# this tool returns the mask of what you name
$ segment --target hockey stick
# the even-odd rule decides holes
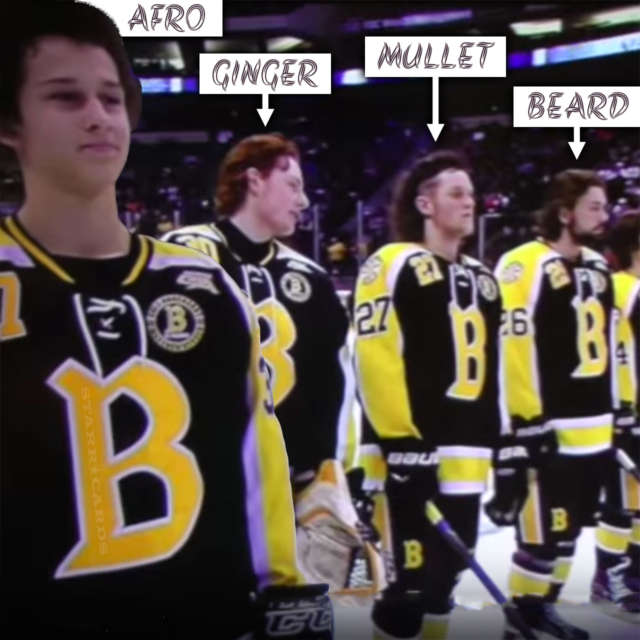
[[[618,448],[615,450],[615,454],[616,460],[621,467],[631,475],[632,475],[637,482],[640,483],[640,471],[637,466],[624,450]]]
[[[426,502],[426,515],[431,524],[435,527],[448,543],[465,561],[467,565],[475,574],[494,599],[501,607],[508,622],[520,632],[526,640],[536,640],[537,637],[523,619],[515,605],[511,604],[493,581],[475,559],[459,536],[451,527],[435,504],[431,501]]]

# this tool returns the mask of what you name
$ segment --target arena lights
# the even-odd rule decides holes
[[[530,51],[516,51],[508,54],[508,68],[512,69],[543,66],[633,52],[640,50],[640,32],[627,34],[579,43],[574,43],[545,48],[541,47]]]
[[[459,10],[435,12],[415,13],[397,17],[366,20],[348,20],[343,27],[344,31],[357,33],[363,31],[372,31],[390,28],[408,28],[412,27],[448,23],[473,19],[473,11],[470,9]]]
[[[552,19],[548,20],[543,20],[519,22],[510,24],[510,28],[515,35],[525,37],[540,37],[560,33],[562,32],[563,26],[561,19]]]
[[[339,71],[333,74],[333,80],[335,85],[342,86],[354,86],[366,84],[370,81],[364,76],[364,71],[361,67]]]
[[[619,35],[585,42],[537,49],[533,52],[532,61],[532,66],[541,66],[588,59],[636,51],[640,51],[640,32]]]
[[[640,23],[640,5],[633,7],[626,7],[608,10],[589,14],[576,20],[572,26],[577,27],[589,27],[608,28],[625,24],[636,23]]]
[[[309,43],[299,38],[291,36],[281,36],[267,39],[266,44],[267,51],[272,52],[286,52],[299,47],[301,45],[309,45]]]
[[[143,94],[169,94],[198,93],[198,83],[196,77],[146,77],[144,78],[139,78],[141,85]]]

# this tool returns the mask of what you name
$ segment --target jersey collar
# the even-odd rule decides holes
[[[271,240],[261,243],[256,243],[252,241],[245,235],[229,219],[224,219],[217,223],[216,227],[223,237],[227,246],[234,255],[239,258],[241,262],[263,265],[270,261],[274,257],[276,250],[275,242]]]
[[[56,257],[52,255],[25,230],[15,215],[6,219],[5,228],[14,239],[30,256],[61,280],[69,284],[76,284],[76,278],[59,264]],[[121,287],[132,284],[142,271],[148,260],[150,250],[149,241],[146,237],[139,235],[133,235],[130,249],[131,267],[124,278],[120,283]]]

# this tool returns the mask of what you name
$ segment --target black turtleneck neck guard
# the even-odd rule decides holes
[[[224,219],[216,224],[217,228],[223,233],[226,239],[230,250],[240,258],[242,262],[259,263],[267,257],[272,247],[272,241],[257,243],[251,240],[229,219]]]

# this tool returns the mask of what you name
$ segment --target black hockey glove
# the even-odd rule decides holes
[[[544,425],[523,423],[515,419],[512,424],[513,435],[516,445],[520,445],[525,448],[528,456],[528,467],[538,468],[545,465],[551,457],[555,455],[558,449],[556,433],[553,428]]]
[[[613,447],[624,451],[638,467],[640,465],[640,423],[637,416],[631,407],[626,407],[614,413],[614,426]]]
[[[381,442],[387,465],[387,477],[385,485],[385,489],[390,499],[395,497],[401,502],[405,500],[415,503],[416,497],[426,502],[434,497],[438,490],[437,472],[438,468],[438,457],[436,451],[426,449],[421,441],[414,438],[388,439]]]
[[[328,584],[314,584],[291,587],[267,587],[257,597],[255,603],[257,616],[256,627],[253,636],[256,640],[333,640],[334,629],[332,604],[328,595]]]
[[[527,496],[527,467],[529,463],[529,456],[525,447],[519,444],[514,436],[503,436],[498,446],[494,451],[493,461],[494,473],[494,496],[484,507],[488,517],[498,526],[510,526],[514,524]]]

